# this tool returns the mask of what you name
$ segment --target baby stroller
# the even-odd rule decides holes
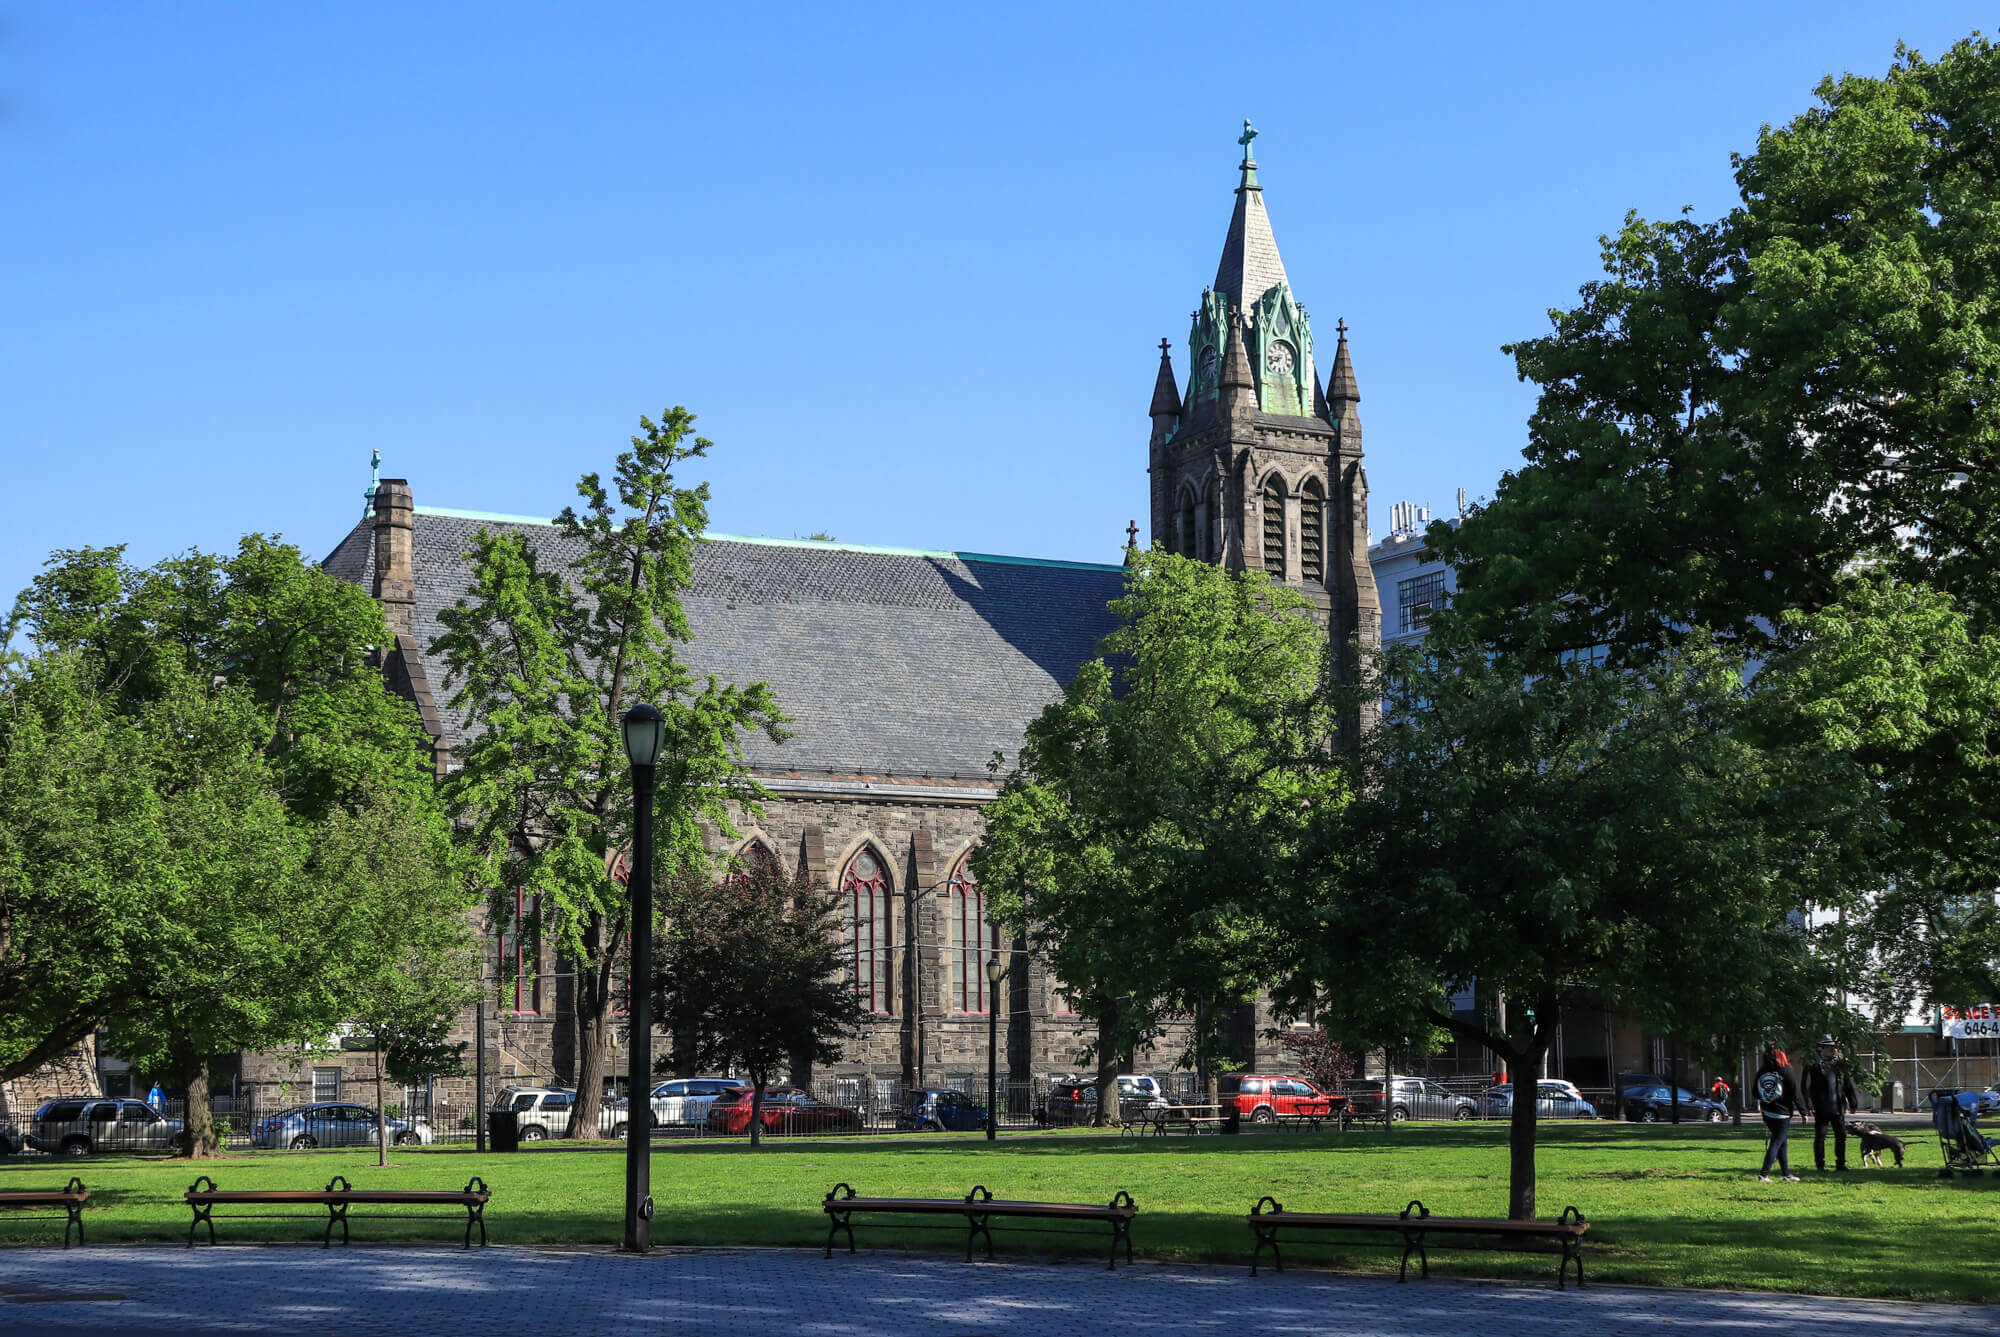
[[[1980,1133],[1976,1113],[1979,1098],[1976,1093],[1935,1092],[1932,1097],[1934,1126],[1938,1134],[1945,1163],[1939,1177],[1950,1179],[1957,1171],[1972,1176],[1984,1175],[1987,1166],[2000,1167],[2000,1158],[1995,1155],[1995,1140]]]

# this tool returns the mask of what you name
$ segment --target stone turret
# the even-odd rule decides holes
[[[375,552],[373,593],[382,606],[390,635],[415,637],[414,498],[406,479],[382,479],[376,484],[373,497]]]

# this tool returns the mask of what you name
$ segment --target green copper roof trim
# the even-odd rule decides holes
[[[1095,563],[946,550],[929,550],[887,545],[871,545],[847,542],[776,538],[710,532],[703,535],[706,540],[781,547],[822,549],[1000,564],[1095,571],[1123,571],[1123,564]],[[433,506],[417,506],[412,509],[417,514],[502,523],[547,526],[555,524],[553,518],[517,515]]]

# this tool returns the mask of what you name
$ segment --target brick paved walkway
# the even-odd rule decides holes
[[[503,1334],[635,1331],[693,1337],[975,1337],[982,1333],[1015,1337],[1153,1337],[1162,1332],[1277,1335],[1338,1333],[1382,1337],[1533,1333],[1536,1337],[1618,1337],[1666,1332],[1754,1337],[1776,1332],[1820,1331],[1862,1337],[2000,1332],[2000,1307],[1917,1305],[1790,1296],[1592,1286],[1584,1292],[1440,1280],[1412,1284],[1296,1272],[1252,1278],[1240,1267],[1139,1264],[1110,1273],[1097,1266],[1016,1261],[967,1265],[951,1258],[879,1253],[823,1260],[815,1251],[718,1251],[629,1258],[614,1253],[494,1248],[481,1252],[401,1248],[205,1247],[201,1249],[108,1246],[72,1250],[0,1249],[0,1333],[21,1337],[186,1333]]]

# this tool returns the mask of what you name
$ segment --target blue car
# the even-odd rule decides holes
[[[899,1130],[940,1131],[973,1131],[985,1128],[988,1109],[963,1093],[953,1089],[938,1088],[912,1091],[909,1105],[899,1114],[896,1125]]]

